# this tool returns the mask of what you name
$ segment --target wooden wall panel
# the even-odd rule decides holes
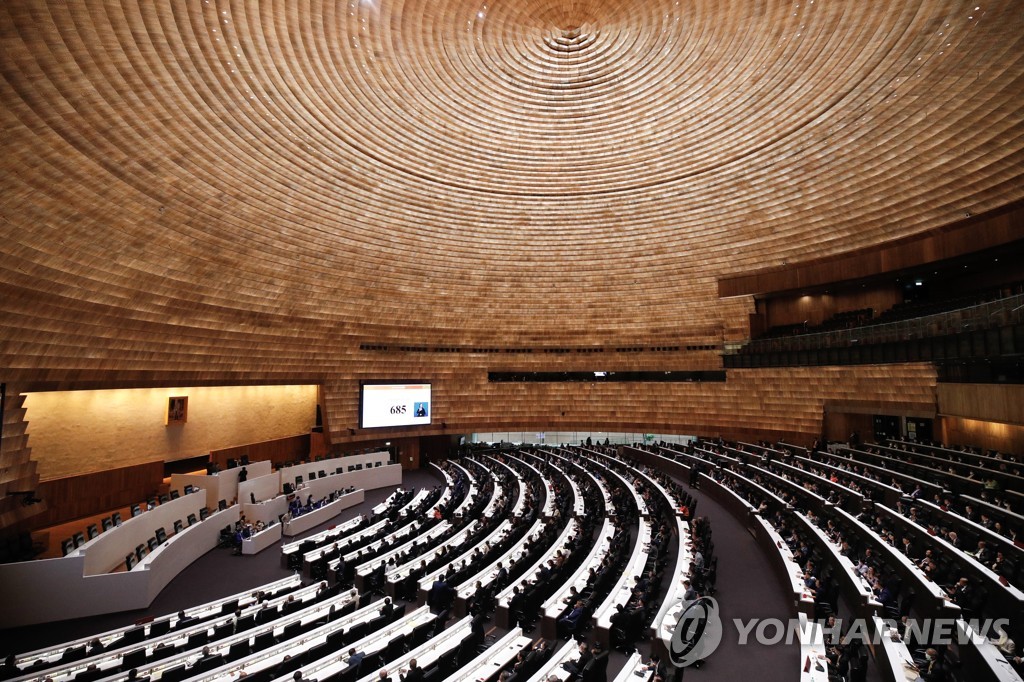
[[[839,312],[869,308],[873,308],[875,316],[902,300],[902,294],[895,286],[877,287],[851,292],[805,295],[768,299],[758,303],[758,309],[763,308],[767,327],[797,324],[805,322],[812,326],[817,325]]]
[[[938,412],[944,416],[952,416],[978,420],[1020,425],[1024,425],[1024,385],[943,383],[938,385]]]
[[[869,414],[862,414],[830,411],[825,413],[823,433],[825,441],[841,441],[846,442],[852,433],[857,432],[862,442],[873,440],[873,417]]]
[[[481,13],[479,0],[356,3],[344,12],[337,2],[237,2],[71,3],[7,0],[0,7],[5,64],[0,109],[4,139],[0,167],[0,378],[42,389],[319,382],[359,371],[360,343],[556,346],[670,345],[702,337],[720,341],[745,337],[750,300],[719,301],[719,284],[793,263],[814,263],[808,275],[784,270],[784,281],[721,289],[731,296],[866,275],[1021,236],[1020,216],[993,214],[1024,200],[1019,6],[1016,0],[992,0],[974,17],[956,0],[887,3],[882,11],[851,11],[847,3],[762,4],[652,0],[643,3],[504,1]],[[572,43],[565,31],[581,25],[591,32]],[[935,27],[949,24],[948,41],[937,40]]]
[[[210,452],[210,461],[214,462],[222,469],[227,468],[227,460],[232,459],[239,460],[244,456],[248,456],[249,461],[256,461],[269,460],[275,464],[303,459],[310,456],[311,444],[310,434],[303,434],[294,436],[219,449]]]
[[[146,463],[76,476],[49,480],[39,483],[38,494],[47,502],[48,511],[32,521],[36,527],[49,526],[97,514],[146,500],[150,496],[158,494],[163,481],[164,465],[162,459]]]
[[[384,434],[395,437],[413,432],[431,435],[498,430],[649,430],[654,432],[734,437],[782,437],[805,440],[820,436],[825,403],[858,403],[866,412],[873,406],[900,405],[903,410],[932,415],[935,411],[935,371],[927,364],[730,370],[726,383],[488,383],[484,371],[440,375],[416,374],[433,382],[434,422],[430,427],[395,429]],[[333,424],[354,426],[333,430],[330,435],[336,446],[366,437],[370,433],[357,429],[358,380],[324,383],[325,402]]]
[[[962,445],[1020,455],[1024,455],[1024,426],[947,416],[939,419],[936,431],[936,437],[951,445]]]
[[[737,274],[731,274],[720,279],[718,283],[718,295],[725,297],[792,291],[839,282],[861,279],[914,267],[1018,241],[1024,237],[1024,206],[1016,204],[995,209],[986,215],[964,218],[964,213],[952,219],[950,224],[930,232],[841,254]]]

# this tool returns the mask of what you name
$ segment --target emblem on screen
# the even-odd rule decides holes
[[[690,602],[682,602],[682,611],[673,632],[669,654],[671,662],[677,667],[686,667],[706,658],[715,651],[721,642],[723,634],[722,624],[718,611],[717,601],[710,597],[702,597]]]

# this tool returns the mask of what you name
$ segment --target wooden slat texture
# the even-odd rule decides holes
[[[36,493],[33,497],[38,498],[37,488],[39,484],[36,462],[31,460],[31,449],[28,445],[25,420],[26,412],[24,405],[25,396],[8,386],[4,402],[4,408],[0,418],[3,422],[2,439],[0,439],[0,532],[16,528],[20,523],[46,512],[47,506],[45,502],[28,505],[23,504],[29,496],[23,494],[13,495],[8,493]]]
[[[939,232],[1022,201],[1024,24],[1017,0],[987,1],[977,13],[960,0],[903,0],[880,4],[698,1],[514,0],[487,5],[463,0],[201,2],[181,0],[147,3],[11,0],[0,5],[2,166],[0,177],[0,368],[30,388],[317,381],[355,369],[358,342],[654,347],[706,331],[719,340],[745,336],[750,300],[718,301],[718,280],[762,268],[836,257]]]
[[[478,372],[438,375],[432,391],[434,418],[431,427],[417,427],[415,433],[434,434],[531,429],[558,431],[578,428],[600,430],[648,430],[654,432],[752,438],[783,437],[810,441],[820,435],[825,405],[857,404],[859,412],[896,406],[906,413],[934,415],[936,376],[932,365],[920,364],[730,370],[724,383],[489,383]],[[406,435],[410,428],[387,430],[358,430],[358,380],[341,380],[324,384],[325,408],[330,418],[332,443],[346,443],[373,435],[378,437]],[[415,375],[429,380],[431,375]]]
[[[938,386],[937,398],[939,414],[979,420],[1019,425],[1024,425],[1024,385],[943,383]]]
[[[689,370],[722,368],[715,351],[618,353],[615,349],[714,346],[748,337],[754,291],[885,271],[1020,237],[1024,192],[1024,16],[1017,0],[973,4],[952,0],[897,0],[887,3],[747,1],[474,0],[159,2],[7,0],[0,9],[0,377],[27,390],[323,383],[324,421],[332,448],[371,434],[354,433],[359,378],[424,377],[436,384],[435,424],[414,434],[441,435],[516,426],[637,428],[741,437],[818,434],[824,400],[904,401],[911,405],[934,405],[935,373],[922,366],[735,371],[724,385],[488,385],[487,371]],[[439,346],[460,351],[378,353],[363,346]]]

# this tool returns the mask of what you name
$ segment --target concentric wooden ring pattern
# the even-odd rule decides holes
[[[154,2],[8,0],[0,5],[0,165],[0,365],[18,385],[62,387],[109,383],[287,381],[374,371],[359,343],[582,347],[718,341],[743,336],[750,300],[717,300],[715,280],[730,273],[838,254],[924,233],[1024,199],[1024,15],[1018,1],[538,0],[165,0]],[[454,356],[404,363],[403,372],[480,364]],[[717,363],[700,354],[671,364],[703,368]],[[619,364],[664,366],[664,360],[622,360]]]

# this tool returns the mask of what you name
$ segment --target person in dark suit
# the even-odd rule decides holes
[[[569,661],[563,664],[563,668],[574,675],[580,675],[586,666],[592,660],[593,655],[588,646],[585,642],[580,642],[578,649],[579,657],[574,661]]]
[[[181,629],[196,621],[193,617],[187,616],[183,610],[178,612],[178,616],[177,620],[175,624],[175,629]]]
[[[379,614],[382,616],[387,617],[391,615],[394,610],[394,606],[390,597],[385,598],[385,603],[381,608]]]
[[[920,667],[919,672],[922,680],[926,682],[948,682],[951,678],[948,666],[939,658],[937,650],[933,648],[926,649],[926,659],[923,666]]]
[[[570,612],[558,620],[558,624],[563,628],[570,631],[574,631],[577,629],[585,611],[583,600],[578,600]]]
[[[2,666],[0,666],[0,680],[12,679],[13,678],[22,675],[22,671],[18,667],[16,663],[16,655],[12,653],[7,656]]]
[[[400,673],[400,678],[405,682],[422,682],[425,676],[422,668],[418,666],[416,659],[409,660],[410,661],[408,670],[403,673]]]

